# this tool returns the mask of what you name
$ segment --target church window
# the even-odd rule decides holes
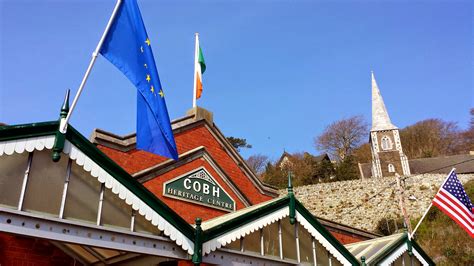
[[[393,164],[388,164],[388,170],[390,173],[394,173],[395,172],[395,168]]]
[[[392,149],[392,143],[389,137],[385,135],[385,136],[382,137],[381,142],[381,146],[383,150],[388,150]]]

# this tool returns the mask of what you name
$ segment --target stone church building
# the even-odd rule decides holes
[[[394,176],[397,174],[404,176],[429,173],[437,173],[448,174],[454,166],[458,174],[469,174],[474,173],[474,154],[464,154],[426,158],[413,159],[409,160],[403,151],[398,127],[392,123],[386,108],[381,94],[373,73],[372,74],[372,123],[369,141],[371,146],[372,158],[372,163],[360,163],[359,168],[360,174],[362,179],[371,177],[376,178]]]
[[[370,141],[372,153],[372,177],[376,177],[394,176],[395,174],[406,175],[410,175],[410,169],[407,158],[403,152],[398,129],[391,121],[387,111],[382,97],[373,73],[372,74],[372,125],[370,133]]]

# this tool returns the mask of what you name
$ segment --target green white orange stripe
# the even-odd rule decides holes
[[[196,105],[196,99],[198,99],[201,97],[203,88],[202,81],[202,74],[206,71],[206,67],[202,51],[199,44],[199,36],[197,32],[196,34],[195,55],[195,61],[194,82],[194,92],[193,107],[197,106]]]

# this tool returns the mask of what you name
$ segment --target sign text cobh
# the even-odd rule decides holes
[[[201,169],[169,181],[164,184],[164,195],[170,197],[208,206],[211,207],[231,211],[235,211],[235,201],[231,198],[208,172],[201,168]]]

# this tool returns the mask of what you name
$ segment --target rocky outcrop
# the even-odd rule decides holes
[[[304,186],[294,188],[296,197],[308,209],[316,216],[358,228],[370,231],[375,231],[378,222],[384,218],[391,218],[396,219],[401,216],[399,205],[398,191],[396,179],[392,177],[384,178],[344,181]],[[420,217],[429,205],[432,199],[438,190],[446,175],[442,174],[424,174],[406,177],[405,180],[405,199],[407,211],[412,218]],[[463,184],[470,180],[474,180],[474,174],[467,175],[457,175]],[[280,194],[286,194],[286,190],[281,190]]]

